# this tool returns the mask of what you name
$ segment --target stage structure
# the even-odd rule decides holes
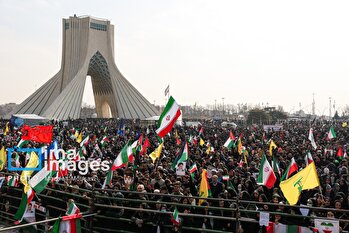
[[[154,106],[142,96],[139,92],[120,72],[115,64],[114,49],[114,27],[108,20],[98,19],[88,16],[84,16],[78,17],[74,15],[68,19],[63,19],[63,32],[62,61],[60,71],[18,106],[15,113],[40,115],[50,119],[58,119],[62,120],[70,118],[75,119],[79,118],[86,78],[87,76],[91,77],[97,115],[97,117],[106,118],[112,117],[116,118],[137,119],[144,119],[159,114]]]

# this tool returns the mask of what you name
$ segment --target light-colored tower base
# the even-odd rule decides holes
[[[75,16],[68,19],[63,19],[63,35],[62,62],[60,71],[18,106],[15,113],[25,113],[41,115],[51,119],[66,119],[70,118],[75,119],[80,117],[81,107],[86,78],[88,75],[91,76],[96,109],[98,117],[105,118],[114,117],[130,119],[142,119],[153,116],[158,114],[154,106],[147,101],[123,76],[118,69],[115,63],[114,50],[114,27],[109,21],[94,18],[89,16],[83,17],[77,17]]]

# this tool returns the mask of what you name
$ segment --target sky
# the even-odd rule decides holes
[[[115,27],[115,48],[116,64],[124,76],[152,103],[163,105],[165,101],[164,90],[170,84],[170,92],[180,105],[193,105],[222,104],[238,104],[245,103],[253,105],[262,104],[272,106],[282,105],[286,111],[293,112],[301,109],[310,114],[314,92],[316,107],[316,114],[329,115],[329,98],[335,101],[335,108],[340,112],[348,104],[349,50],[349,1],[330,1],[314,0],[276,1],[190,0],[141,0],[137,1],[105,0],[94,1],[84,0],[27,0],[0,0],[0,46],[1,50],[0,63],[0,79],[2,86],[0,93],[0,104],[12,102],[20,103],[60,70],[62,51],[62,17],[89,15],[110,20]],[[90,104],[94,104],[91,84],[88,79],[83,101]]]

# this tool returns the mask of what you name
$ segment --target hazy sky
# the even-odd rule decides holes
[[[109,19],[115,26],[116,63],[123,75],[152,103],[163,104],[165,100],[164,89],[170,83],[170,91],[179,104],[192,105],[196,102],[200,105],[219,103],[225,98],[224,102],[236,105],[240,103],[282,105],[287,111],[299,110],[299,102],[306,112],[311,112],[312,93],[315,93],[316,107],[316,114],[328,114],[329,96],[336,101],[336,108],[339,110],[348,104],[349,50],[349,1],[279,1],[252,1],[154,0],[150,1],[120,0],[103,1],[33,0],[0,0],[0,74],[1,80],[0,103],[14,102],[20,103],[56,73],[60,69],[62,41],[62,19],[74,15],[88,15]],[[92,88],[88,81],[87,92],[84,98],[85,102],[93,103]]]

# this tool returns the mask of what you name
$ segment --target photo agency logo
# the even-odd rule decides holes
[[[62,171],[69,172],[78,171],[80,175],[86,175],[90,171],[96,171],[101,170],[106,172],[110,170],[111,164],[106,160],[103,161],[99,159],[95,160],[86,160],[83,155],[81,151],[77,151],[76,149],[72,149],[65,151],[63,149],[55,148],[56,149],[48,148],[10,148],[8,151],[8,171],[38,171],[43,168],[49,171]],[[29,166],[23,167],[20,166],[18,161],[20,156],[26,155],[25,156],[29,155],[29,157],[33,151],[38,155],[38,166],[34,168]],[[30,158],[27,158],[28,161],[29,164]],[[14,162],[15,159],[15,166],[13,166]]]
[[[11,171],[38,171],[42,169],[42,149],[34,148],[20,148],[16,147],[14,148],[10,148],[9,147],[7,156],[8,166],[8,170]],[[38,166],[36,167],[22,167],[18,164],[20,164],[19,159],[20,161],[19,154],[30,155],[32,154],[32,152],[36,153],[36,154],[38,158]],[[13,166],[13,159],[12,161],[13,155],[15,155],[15,166]]]

